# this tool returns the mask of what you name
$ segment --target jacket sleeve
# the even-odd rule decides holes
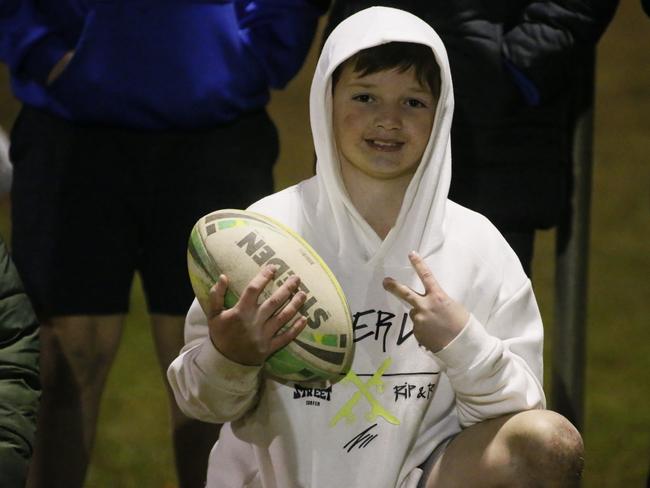
[[[247,366],[229,360],[216,349],[210,339],[208,330],[207,319],[196,299],[195,299],[187,315],[185,326],[185,345],[178,356],[169,367],[167,376],[179,408],[188,416],[207,422],[221,423],[238,419],[255,406],[258,396],[258,390],[260,385],[261,367]]]
[[[39,378],[38,362],[39,358],[38,324],[30,302],[24,292],[14,266],[11,261],[4,243],[0,238],[0,487],[17,487],[25,484],[28,463],[31,457],[36,426],[36,417],[41,388]]]
[[[236,7],[242,41],[249,51],[263,67],[271,87],[277,89],[283,88],[296,74],[302,66],[315,35],[319,17],[327,11],[329,0],[249,0],[236,2]]]
[[[38,82],[44,83],[53,66],[57,63],[70,48],[59,33],[47,23],[45,19],[39,12],[33,0],[0,0],[0,60],[7,64],[14,75]]]
[[[435,355],[443,364],[452,387],[456,394],[457,411],[461,426],[466,427],[487,419],[525,410],[545,408],[545,398],[542,385],[542,357],[543,331],[541,319],[530,283],[529,280],[511,294],[510,287],[502,287],[494,307],[486,323],[482,325],[472,314],[465,327],[453,341]]]
[[[538,0],[529,2],[518,19],[514,19],[504,34],[502,53],[506,67],[512,72],[515,81],[532,106],[552,99],[567,84],[568,74],[577,60],[593,49],[613,17],[619,0],[564,0],[552,1]]]

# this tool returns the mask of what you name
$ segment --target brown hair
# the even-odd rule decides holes
[[[364,76],[382,71],[394,69],[401,73],[413,68],[417,79],[422,86],[428,86],[434,96],[438,98],[440,90],[440,71],[432,51],[428,46],[422,44],[406,42],[390,42],[362,50],[353,55],[338,66],[332,75],[332,91],[336,85],[345,66],[352,65],[354,72],[359,73]]]

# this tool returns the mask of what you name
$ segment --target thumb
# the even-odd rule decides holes
[[[209,291],[209,301],[208,320],[209,320],[220,314],[224,309],[225,296],[228,285],[228,280],[226,275],[221,274],[216,282]]]

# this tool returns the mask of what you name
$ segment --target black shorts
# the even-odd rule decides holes
[[[14,259],[29,295],[41,316],[122,314],[128,311],[131,284],[136,270],[140,272],[149,312],[184,316],[194,296],[188,279],[186,257],[188,237],[194,223],[208,212],[223,208],[243,208],[273,191],[273,166],[278,153],[277,131],[265,111],[251,114],[234,123],[200,131],[145,132],[109,127],[85,127],[73,124],[26,106],[19,115],[12,133],[11,155],[14,165],[14,182],[12,192],[12,249]]]

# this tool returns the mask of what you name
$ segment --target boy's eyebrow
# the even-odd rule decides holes
[[[348,86],[354,87],[367,88],[371,88],[376,87],[376,84],[370,83],[366,83],[359,81],[353,81],[351,82],[347,82]]]
[[[377,87],[377,84],[373,83],[369,83],[360,81],[352,81],[347,83],[348,87],[357,88],[361,88],[368,89]],[[432,96],[431,90],[425,88],[420,85],[406,86],[407,90],[412,92]]]

